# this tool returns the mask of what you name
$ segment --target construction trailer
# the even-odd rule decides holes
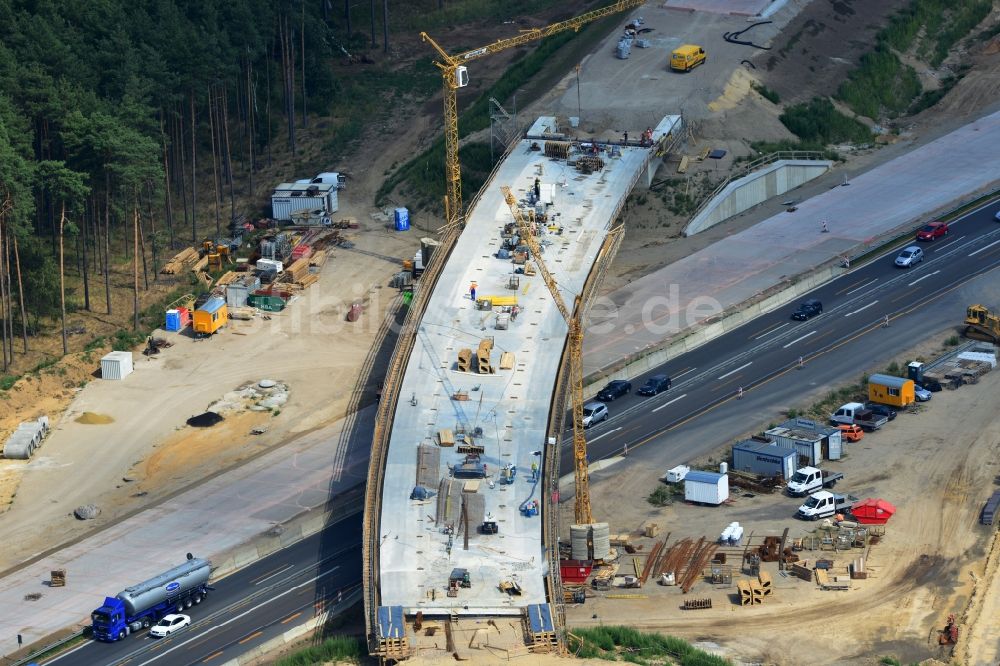
[[[896,407],[905,407],[915,402],[915,384],[914,380],[882,374],[874,374],[869,377],[868,384],[868,398],[870,402]]]
[[[758,475],[768,477],[780,476],[784,479],[789,479],[796,470],[798,455],[795,450],[779,446],[772,442],[764,442],[756,440],[743,440],[732,446],[733,469]]]
[[[726,501],[729,496],[728,474],[700,471],[690,471],[684,479],[685,489],[685,501],[714,505],[719,505]]]
[[[261,288],[261,282],[259,276],[248,274],[241,277],[226,285],[226,301],[227,309],[246,307],[248,296]]]
[[[799,456],[798,467],[811,465],[815,466],[824,460],[840,460],[843,454],[843,445],[842,434],[839,428],[832,427],[807,419],[798,418],[789,420],[764,432],[763,436],[780,447],[796,450]]]
[[[228,310],[226,302],[222,297],[212,297],[202,305],[195,309],[193,316],[193,329],[196,334],[211,335],[215,333],[228,322]]]
[[[321,209],[329,215],[337,211],[339,207],[337,191],[337,185],[326,183],[282,183],[275,187],[271,196],[272,218],[276,220],[288,221],[292,220],[292,213],[301,210]]]

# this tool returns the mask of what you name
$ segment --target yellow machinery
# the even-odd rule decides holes
[[[568,340],[570,347],[570,372],[569,376],[573,421],[573,437],[575,469],[575,523],[581,525],[593,523],[589,491],[587,447],[583,423],[583,407],[584,403],[582,375],[583,318],[583,306],[580,296],[576,298],[572,313],[568,308],[559,291],[558,285],[541,257],[541,249],[535,237],[535,228],[524,218],[516,198],[508,186],[502,186],[501,191],[521,232],[522,239],[528,246],[545,283],[559,311],[569,326]]]
[[[969,338],[989,341],[995,344],[1000,344],[1000,317],[993,313],[983,305],[977,304],[968,307],[967,312],[964,335]]]
[[[514,37],[498,40],[486,46],[449,56],[425,31],[421,33],[422,40],[430,44],[439,54],[440,62],[435,62],[443,75],[443,94],[445,129],[446,169],[446,185],[445,214],[447,226],[454,227],[463,225],[463,204],[461,184],[461,170],[458,152],[459,148],[457,98],[457,89],[466,86],[469,80],[466,64],[473,60],[541,39],[568,30],[578,30],[585,24],[644,4],[646,0],[620,0],[613,4],[542,28],[525,31]]]

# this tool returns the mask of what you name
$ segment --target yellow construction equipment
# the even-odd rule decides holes
[[[993,313],[985,306],[978,304],[968,306],[967,312],[964,335],[969,338],[988,341],[994,344],[1000,344],[1000,316]]]
[[[583,422],[583,398],[582,363],[583,329],[582,324],[583,304],[579,296],[575,299],[573,311],[568,308],[560,293],[558,285],[541,256],[542,251],[536,238],[534,225],[526,220],[514,195],[508,186],[502,186],[501,191],[520,230],[522,239],[528,246],[541,275],[569,329],[568,333],[570,368],[569,377],[573,424],[573,438],[575,470],[575,522],[580,525],[593,524],[593,519],[590,498],[586,440]]]
[[[420,33],[422,40],[430,44],[439,54],[440,61],[434,63],[442,71],[446,158],[446,186],[445,209],[446,225],[452,227],[463,225],[463,206],[461,182],[461,169],[459,159],[459,136],[457,102],[457,89],[468,85],[467,62],[532,42],[568,30],[578,31],[585,24],[644,4],[646,0],[620,0],[613,4],[542,28],[527,30],[516,36],[498,40],[486,46],[470,50],[454,55],[449,55],[425,32]]]

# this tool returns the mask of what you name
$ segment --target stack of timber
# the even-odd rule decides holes
[[[318,276],[310,273],[310,259],[306,256],[295,261],[285,270],[286,280],[293,283],[297,283],[300,287],[304,288],[309,286],[318,280]]]
[[[325,250],[318,250],[312,254],[312,255],[309,259],[309,265],[317,268],[322,267],[327,259],[327,254]]]
[[[175,275],[183,272],[187,266],[199,260],[199,253],[193,247],[188,247],[169,260],[165,266],[161,269],[160,274]]]
[[[227,285],[233,282],[244,274],[232,271],[228,271],[220,277],[216,283],[216,286],[222,287]]]

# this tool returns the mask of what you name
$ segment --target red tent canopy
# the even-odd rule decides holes
[[[896,511],[896,507],[889,502],[883,499],[875,499],[869,498],[853,506],[851,512],[858,523],[866,524],[885,525],[888,520]]]

